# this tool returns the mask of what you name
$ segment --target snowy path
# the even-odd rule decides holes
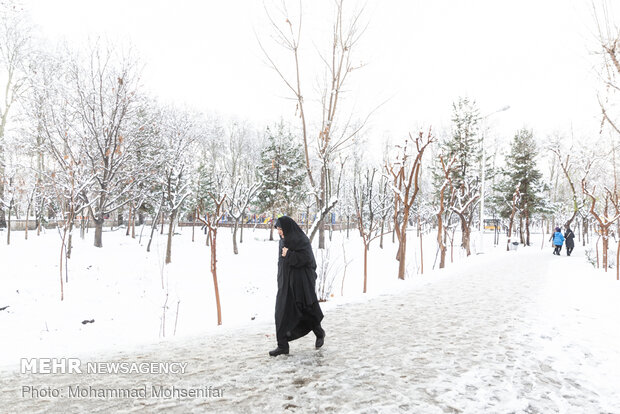
[[[397,294],[381,296],[369,302],[344,305],[327,312],[324,324],[327,334],[325,347],[318,351],[313,349],[313,336],[291,343],[291,355],[271,359],[266,354],[275,344],[271,326],[257,326],[252,329],[175,343],[157,344],[138,353],[107,355],[107,361],[186,361],[189,367],[184,375],[23,375],[8,372],[0,373],[0,412],[85,412],[98,413],[121,412],[248,412],[337,412],[356,413],[391,412],[431,413],[620,413],[620,334],[615,321],[620,312],[617,282],[607,275],[603,281],[563,275],[584,259],[552,256],[549,252],[531,248],[516,253],[474,257],[463,268]],[[194,387],[214,386],[225,389],[223,398],[135,399],[22,398],[22,385],[59,388],[66,395],[67,387],[77,385],[110,388],[124,388],[155,384]]]

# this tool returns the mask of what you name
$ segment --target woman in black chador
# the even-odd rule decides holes
[[[320,324],[323,317],[315,291],[315,285],[317,276],[315,271],[317,267],[309,239],[295,221],[289,217],[283,216],[276,221],[275,225],[280,236],[277,280],[278,284],[278,290],[276,299],[275,316],[277,344],[277,348],[268,353],[272,356],[276,356],[289,353],[289,342],[304,336],[312,330],[316,336],[315,347],[319,348],[323,345],[325,333]]]
[[[566,230],[564,235],[565,239],[566,250],[567,256],[570,256],[574,247],[574,237],[575,237],[574,233],[570,228],[569,226],[566,226]]]

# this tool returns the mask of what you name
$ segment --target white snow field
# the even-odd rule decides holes
[[[2,368],[0,372],[0,413],[221,412],[462,413],[620,413],[620,282],[615,280],[615,269],[608,273],[593,269],[584,258],[583,248],[578,244],[573,257],[553,256],[550,248],[540,249],[540,238],[535,246],[508,252],[486,244],[488,253],[461,259],[444,270],[431,271],[434,251],[430,234],[424,275],[411,273],[406,281],[395,281],[396,266],[391,242],[383,252],[374,244],[370,253],[369,295],[362,295],[359,259],[348,268],[344,299],[340,297],[340,280],[335,283],[334,298],[324,305],[326,338],[324,348],[315,351],[313,334],[291,343],[291,355],[271,358],[266,353],[275,346],[273,319],[276,244],[262,241],[267,232],[247,232],[238,258],[222,252],[220,273],[224,326],[215,328],[208,250],[202,240],[190,245],[186,229],[173,249],[173,264],[164,270],[175,286],[170,295],[166,338],[157,342],[162,305],[159,250],[149,256],[130,247],[138,243],[108,232],[103,237],[107,260],[98,260],[88,246],[91,238],[76,246],[64,303],[59,306],[56,245],[41,238],[2,247],[2,260],[13,264],[0,279],[0,299],[11,307],[0,313]],[[84,362],[187,362],[185,374],[22,374],[18,369],[19,357],[79,357]],[[76,386],[100,391],[146,387],[146,396],[130,399],[68,396]],[[151,385],[187,389],[218,388],[223,396],[164,397],[151,394]],[[181,300],[177,336],[171,337],[177,297]],[[23,389],[58,390],[58,396],[34,396]],[[228,232],[224,231],[219,245],[223,252],[230,250]],[[359,251],[359,240],[352,236],[347,254]],[[123,259],[114,269],[125,274],[110,273],[114,254]],[[8,253],[31,245],[27,257]],[[96,323],[81,325],[80,320],[94,318]],[[203,261],[198,269],[192,257]],[[342,256],[334,249],[331,259]]]

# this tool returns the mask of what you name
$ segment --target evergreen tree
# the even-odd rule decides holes
[[[295,139],[289,128],[282,121],[266,130],[267,140],[266,145],[262,151],[258,174],[263,182],[263,187],[257,198],[256,204],[260,211],[270,212],[274,218],[280,212],[291,215],[298,203],[303,197],[305,187],[304,183],[306,175],[304,170],[305,162],[301,146],[295,143],[300,140]]]
[[[481,118],[477,103],[466,98],[461,98],[455,103],[453,103],[453,115],[452,119],[453,127],[451,137],[443,144],[446,149],[447,158],[451,158],[456,155],[455,165],[452,174],[453,185],[457,188],[461,187],[465,183],[477,179],[479,174],[479,166],[482,154],[481,145],[482,137],[479,126]]]
[[[450,173],[450,186],[453,190],[446,198],[446,204],[460,219],[462,235],[462,247],[466,250],[467,255],[471,254],[470,243],[470,236],[472,223],[475,216],[477,203],[480,197],[480,167],[482,152],[482,139],[479,126],[481,119],[478,106],[475,101],[471,101],[466,96],[453,103],[452,133],[450,137],[444,141],[442,145],[446,160],[454,158],[454,164]]]
[[[521,243],[530,246],[530,234],[529,229],[532,216],[546,208],[546,202],[542,196],[544,189],[544,184],[541,180],[543,175],[536,166],[537,147],[532,130],[522,129],[516,133],[512,142],[510,154],[506,158],[506,165],[502,172],[503,178],[497,188],[499,196],[495,201],[502,217],[509,217],[511,211],[508,200],[512,200],[515,189],[518,184],[520,195],[518,206],[521,224]]]

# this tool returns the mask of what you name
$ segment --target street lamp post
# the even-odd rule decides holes
[[[484,212],[485,190],[485,172],[486,168],[485,161],[486,156],[484,139],[486,132],[484,127],[482,133],[482,138],[481,143],[482,149],[481,172],[480,206],[479,229],[479,254],[483,252],[483,245],[484,223]],[[482,126],[486,126],[486,119],[492,115],[501,112],[507,111],[511,107],[508,105],[502,108],[488,114],[481,118],[485,124]]]

